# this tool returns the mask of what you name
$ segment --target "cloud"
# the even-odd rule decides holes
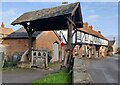
[[[95,22],[101,17],[98,15],[89,15],[88,18],[87,16],[85,20],[89,22]]]

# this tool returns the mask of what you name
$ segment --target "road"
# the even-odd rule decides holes
[[[3,71],[2,78],[2,83],[30,83],[35,80],[39,79],[48,74],[54,73],[59,71],[59,68],[54,68],[56,69],[48,70],[40,70],[42,69],[38,70],[31,71],[21,72],[6,72],[4,73]]]
[[[118,57],[120,57],[120,55],[118,56],[119,55],[115,55],[112,57],[108,57],[100,59],[93,59],[89,60],[89,64],[87,66],[88,72],[93,80],[95,84],[96,83],[118,83],[118,73],[119,72],[120,72],[120,70],[118,71],[118,70],[118,68],[120,68],[118,64],[118,59],[119,61]]]

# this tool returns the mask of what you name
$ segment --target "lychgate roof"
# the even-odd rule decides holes
[[[12,23],[12,24],[21,23],[19,22],[33,21],[34,20],[47,18],[52,17],[63,15],[69,14],[73,12],[72,11],[75,7],[77,4],[78,3],[74,3],[74,4],[65,5],[51,8],[39,10],[29,12],[25,13],[18,18],[13,22]]]
[[[66,29],[68,28],[67,25],[68,27],[67,22],[67,18],[65,17],[70,16],[73,14],[75,14],[75,18],[74,21],[77,26],[81,27],[82,25],[82,16],[81,12],[80,3],[78,2],[76,3],[65,5],[59,6],[51,8],[43,9],[35,11],[33,11],[25,13],[19,17],[14,21],[10,24],[14,25],[16,24],[20,24],[22,25],[28,23],[26,22],[30,22],[31,27],[35,29],[36,31],[39,30],[47,31],[48,30],[55,30]]]

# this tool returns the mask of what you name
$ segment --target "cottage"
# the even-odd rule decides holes
[[[93,30],[93,27],[88,25],[87,21],[86,23],[83,24],[83,28],[79,28],[71,33],[73,33],[73,38],[72,42],[73,46],[75,46],[76,49],[76,46],[75,45],[77,45],[78,53],[79,57],[89,57],[87,58],[96,57],[103,57],[105,56],[107,52],[108,40],[102,35],[100,31],[96,32],[98,31]],[[67,43],[67,38],[66,34],[67,36],[67,31],[63,30],[63,31],[64,32],[60,33],[61,37],[62,38],[64,43]]]
[[[58,35],[55,31],[35,31],[32,36],[32,41],[33,45],[32,43],[32,48],[36,48],[37,49],[42,48],[49,49],[47,50],[53,54],[53,55],[55,54],[57,55],[53,57],[52,61],[58,61],[59,59],[59,55],[60,55],[59,53],[60,49],[59,42],[60,44],[60,39]],[[27,50],[28,50],[28,35],[25,29],[23,27],[19,29],[9,35],[8,36],[4,38],[3,45],[5,45],[6,49],[6,54],[9,58],[11,57],[12,59],[12,57],[15,53],[22,54]]]
[[[4,23],[2,22],[0,29],[0,43],[2,43],[4,37],[5,37],[13,32],[14,31],[10,28],[6,28]]]

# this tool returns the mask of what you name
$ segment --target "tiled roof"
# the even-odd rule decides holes
[[[19,38],[17,39],[22,38],[28,38],[28,34],[24,28],[22,26],[21,28],[12,33],[3,39],[14,38]],[[41,32],[42,34],[42,31],[35,31],[32,36],[33,38],[37,37]]]
[[[97,31],[93,30],[93,27],[88,25],[87,21],[86,23],[83,24],[83,28],[79,28],[81,29],[79,30],[89,34],[96,36],[103,39],[107,40],[109,40],[105,38],[102,34]]]
[[[28,34],[24,28],[25,27],[21,27],[21,28],[12,33],[3,39],[19,39],[20,38],[21,39],[28,38]],[[34,38],[38,37],[37,36],[43,32],[44,31],[35,31],[32,36]],[[57,36],[60,41],[61,39],[55,30],[54,32],[56,36]]]
[[[5,35],[7,35],[13,32],[13,29],[9,28],[6,28],[4,22],[2,22],[0,29],[0,34]]]
[[[77,6],[78,3],[79,5],[79,2],[71,4],[67,5],[64,5],[51,8],[44,9],[30,12],[25,13],[18,18],[14,21],[12,23],[13,25],[16,24],[23,22],[30,21],[34,21],[35,20],[48,18],[57,16],[64,15],[72,13],[73,9]]]
[[[0,27],[0,34],[7,35],[13,32],[14,31],[10,28],[4,28]]]

